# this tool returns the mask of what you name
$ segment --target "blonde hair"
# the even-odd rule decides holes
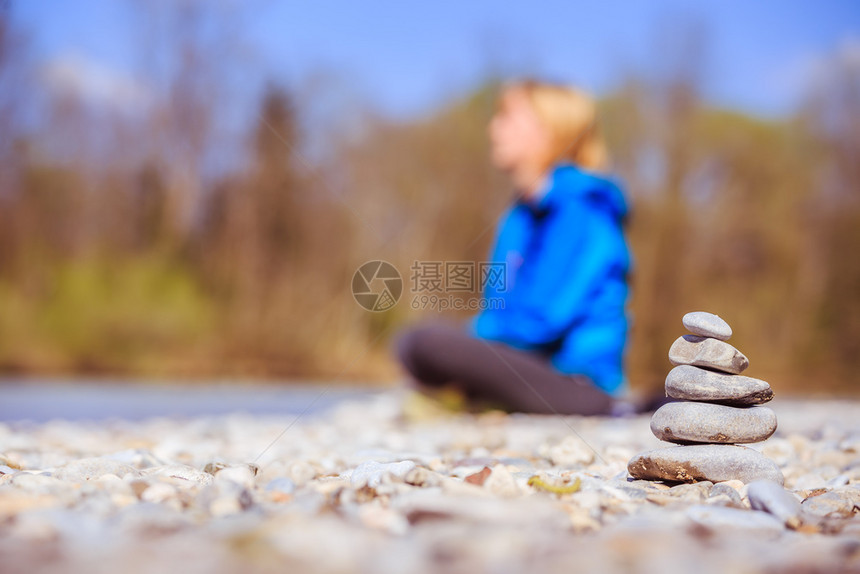
[[[552,138],[551,157],[546,158],[547,168],[558,162],[567,161],[586,169],[601,171],[608,168],[609,159],[605,144],[598,128],[596,103],[590,95],[573,87],[544,83],[531,80],[510,83],[504,91],[515,90],[524,94],[545,127],[550,131]]]

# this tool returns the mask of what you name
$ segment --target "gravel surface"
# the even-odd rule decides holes
[[[136,420],[20,422],[0,423],[0,563],[4,572],[62,571],[161,572],[180,567],[185,572],[311,570],[321,572],[680,572],[860,572],[860,402],[773,400],[780,427],[770,439],[750,446],[772,459],[785,475],[785,492],[771,482],[755,487],[752,503],[742,482],[674,484],[629,479],[625,466],[634,453],[663,446],[649,431],[650,416],[617,418],[484,414],[446,414],[418,404],[405,393],[394,391],[346,400],[320,413],[281,415],[241,414]]]

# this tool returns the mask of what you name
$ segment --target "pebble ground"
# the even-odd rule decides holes
[[[3,572],[166,572],[180,567],[185,572],[312,570],[316,572],[678,572],[860,572],[860,402],[775,399],[771,404],[780,422],[775,436],[754,446],[777,463],[786,477],[786,488],[804,505],[804,522],[787,527],[768,513],[752,510],[742,483],[665,484],[628,479],[625,464],[635,453],[662,446],[649,429],[649,416],[614,418],[484,414],[444,414],[413,408],[403,392],[387,392],[367,398],[347,401],[319,414],[297,416],[228,415],[99,422],[0,423],[0,560]]]

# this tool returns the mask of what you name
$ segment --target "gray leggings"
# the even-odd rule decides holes
[[[398,334],[394,342],[394,351],[399,361],[416,383],[429,387],[456,386],[472,399],[498,405],[509,410],[534,413],[596,415],[609,414],[613,404],[612,397],[597,387],[585,376],[563,374],[554,369],[547,357],[532,352],[516,349],[508,345],[476,338],[467,333],[464,325],[438,322],[411,328]]]

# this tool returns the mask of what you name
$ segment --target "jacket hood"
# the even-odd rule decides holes
[[[620,220],[624,219],[629,212],[629,208],[623,192],[617,182],[612,178],[591,172],[583,170],[571,164],[561,164],[554,169],[548,179],[549,188],[534,207],[540,210],[548,209],[554,202],[563,201],[565,197],[576,196],[583,197],[596,206],[606,210]]]

